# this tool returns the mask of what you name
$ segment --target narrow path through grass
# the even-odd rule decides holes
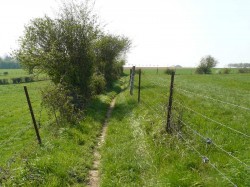
[[[101,147],[105,140],[107,129],[108,121],[111,115],[113,109],[115,105],[116,98],[114,98],[111,102],[111,103],[108,109],[105,121],[103,125],[103,128],[101,134],[99,138],[98,143],[94,151],[94,157],[93,166],[89,173],[89,186],[92,187],[98,187],[100,182],[100,178],[99,169],[101,156],[99,152],[100,147]]]

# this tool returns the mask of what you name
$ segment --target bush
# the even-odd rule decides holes
[[[8,79],[0,79],[0,85],[6,84],[10,84],[9,83]]]
[[[94,73],[91,79],[91,81],[90,86],[92,91],[92,95],[94,95],[102,93],[105,89],[106,85],[106,81],[104,75],[100,74],[99,75],[96,73]]]
[[[241,68],[237,71],[240,73],[250,73],[250,68]]]
[[[4,72],[3,75],[8,75],[8,72]]]
[[[27,82],[25,83],[29,82],[33,82],[34,80],[34,78],[32,77],[24,77],[24,82]]]
[[[22,78],[20,77],[16,78],[12,78],[13,85],[14,84],[18,84],[22,82]]]
[[[200,63],[196,70],[196,73],[199,74],[211,74],[212,72],[211,68],[215,67],[218,63],[217,59],[216,61],[215,58],[209,55],[204,57],[200,60]]]
[[[48,113],[52,116],[57,116],[56,120],[61,123],[68,122],[72,124],[76,124],[80,122],[83,118],[83,113],[81,110],[83,107],[83,102],[79,102],[82,100],[78,97],[77,91],[73,92],[60,84],[53,86],[51,85],[42,91],[42,99],[43,105],[47,107],[51,113]],[[78,103],[74,103],[77,99]],[[55,115],[59,113],[61,115]]]
[[[232,70],[228,68],[224,68],[222,72],[224,74],[229,74],[231,71]]]
[[[174,71],[175,73],[175,69],[172,69],[168,68],[163,72],[166,74],[171,75]]]

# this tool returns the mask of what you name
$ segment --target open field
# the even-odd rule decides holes
[[[167,134],[165,130],[166,126],[166,112],[168,101],[170,80],[170,76],[163,74],[163,71],[156,74],[155,70],[143,70],[142,76],[141,99],[140,105],[137,102],[137,88],[133,96],[129,96],[129,89],[120,94],[117,99],[117,104],[114,110],[109,126],[106,143],[102,149],[102,186],[143,186],[250,186],[250,180],[249,176],[250,153],[249,139],[250,135],[250,74],[208,75],[175,75],[174,97],[172,119],[172,134]],[[136,75],[136,88],[138,85],[138,75]]]
[[[170,67],[136,67],[137,69],[141,68],[140,69],[148,71],[146,72],[156,73],[157,75],[157,71],[159,74],[164,73],[164,71],[167,69],[173,69]],[[224,70],[227,69],[229,70],[228,74],[237,74],[239,70],[238,68],[213,68],[212,70],[212,74],[223,74]],[[195,68],[188,68],[184,67],[186,68],[177,68],[175,69],[176,73],[176,74],[189,75],[195,74]],[[132,67],[125,67],[124,69],[127,71]]]
[[[47,86],[51,82],[45,81],[21,84],[0,85],[0,147],[1,151],[0,168],[0,185],[11,186],[15,185],[24,186],[85,186],[89,183],[88,172],[93,166],[93,149],[102,128],[108,106],[112,98],[118,93],[116,104],[109,122],[105,143],[101,149],[101,186],[221,186],[250,186],[249,174],[250,154],[249,140],[250,130],[250,74],[228,74],[198,75],[190,74],[185,70],[175,76],[173,108],[172,117],[172,134],[167,134],[165,129],[166,125],[167,107],[169,94],[170,76],[161,71],[156,72],[155,69],[147,69],[142,71],[141,102],[137,104],[138,75],[135,76],[135,88],[133,97],[129,95],[129,90],[125,89],[129,82],[129,77],[123,77],[110,92],[94,98],[87,108],[85,120],[76,126],[64,125],[56,125],[55,114],[48,114],[41,104],[41,97],[40,90]],[[23,89],[23,85],[27,85],[37,121],[39,122],[42,141],[42,146],[38,146]],[[122,84],[125,90],[120,93]]]
[[[54,114],[48,114],[45,109],[41,105],[41,95],[40,90],[50,84],[49,81],[42,81],[25,84],[0,85],[0,147],[1,151],[0,162],[0,186],[66,186],[85,186],[88,182],[88,170],[92,167],[93,155],[93,148],[97,141],[97,137],[100,133],[109,103],[116,93],[115,91],[107,93],[94,98],[87,108],[85,119],[79,124],[74,126],[66,125],[56,125]],[[42,141],[42,146],[38,145],[25,96],[23,89],[23,85],[27,85],[35,115],[37,121],[40,125],[39,129]],[[119,82],[117,88],[119,92]]]
[[[48,80],[48,77],[44,74],[40,74],[39,76],[35,74],[28,74],[28,72],[22,69],[0,69],[0,85],[3,84],[9,84],[14,83],[13,78],[17,79],[17,78],[21,80],[17,82],[29,82],[43,80]],[[28,77],[32,77],[32,79],[27,79]],[[26,81],[25,79],[26,77]],[[8,74],[5,74],[6,73]]]
[[[5,78],[10,79],[8,78],[13,78],[27,76],[29,75],[27,72],[22,69],[0,69],[0,79]],[[3,76],[4,72],[8,72],[8,75],[4,75]]]

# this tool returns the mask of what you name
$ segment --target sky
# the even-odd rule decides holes
[[[156,0],[95,0],[94,12],[98,15],[101,22],[105,27],[106,31],[114,34],[128,36],[132,42],[132,46],[127,56],[127,65],[146,66],[165,66],[180,65],[184,67],[193,67],[198,65],[201,58],[207,55],[211,55],[217,59],[219,67],[225,67],[230,63],[250,63],[250,0]],[[30,19],[37,17],[41,17],[45,14],[53,17],[58,8],[61,0],[1,0],[0,5],[1,9],[0,14],[0,56],[4,56],[18,47],[18,38],[23,35],[24,25],[28,23]]]

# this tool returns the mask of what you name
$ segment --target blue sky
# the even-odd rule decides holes
[[[132,41],[133,45],[127,57],[128,64],[150,66],[169,66],[179,64],[183,66],[196,66],[201,58],[206,55],[213,55],[219,62],[218,66],[223,67],[230,63],[250,62],[250,0],[159,0],[95,0],[95,11],[99,16],[102,23],[106,25],[106,30],[112,33],[128,36]],[[0,12],[0,22],[1,26],[0,33],[0,55],[6,54],[17,47],[18,36],[22,35],[24,23],[28,23],[29,19],[40,16],[46,13],[53,16],[53,9],[57,10],[57,2],[52,0],[24,0],[20,1],[16,0],[0,0],[0,6],[3,11]]]

